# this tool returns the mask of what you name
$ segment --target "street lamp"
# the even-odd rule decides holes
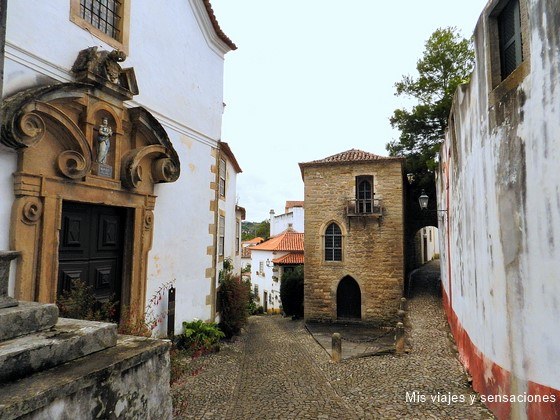
[[[436,210],[428,210],[428,202],[429,198],[424,189],[423,189],[421,194],[418,199],[421,210],[421,211],[426,212],[447,212],[447,210],[446,209]]]
[[[429,198],[427,194],[426,195],[425,190],[422,190],[422,192],[418,199],[421,210],[426,210],[428,207],[428,202]]]

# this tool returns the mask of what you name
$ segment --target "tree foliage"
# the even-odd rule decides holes
[[[407,158],[406,171],[413,173],[420,186],[429,190],[434,181],[433,172],[436,166],[435,157],[444,136],[455,90],[460,84],[468,82],[474,65],[474,52],[470,41],[461,37],[456,27],[438,28],[426,42],[423,56],[418,61],[416,66],[418,77],[404,76],[395,86],[397,96],[405,95],[417,99],[417,104],[409,110],[403,108],[395,110],[390,120],[391,125],[400,131],[400,138],[386,145],[391,156],[403,156]]]
[[[286,315],[297,317],[303,317],[304,293],[304,270],[303,265],[299,265],[292,271],[284,273],[281,280],[280,293],[282,304],[282,308]]]
[[[252,239],[256,237],[261,237],[265,240],[269,238],[270,234],[270,224],[269,220],[264,220],[261,222],[252,222],[242,221],[242,240],[244,241]]]

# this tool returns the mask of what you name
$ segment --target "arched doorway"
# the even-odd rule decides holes
[[[415,233],[414,240],[414,268],[421,266],[434,259],[439,259],[439,245],[438,228],[433,226],[424,226]]]
[[[340,282],[337,289],[337,319],[361,319],[361,294],[359,285],[351,276],[345,276]]]

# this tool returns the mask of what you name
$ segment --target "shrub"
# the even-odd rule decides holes
[[[177,348],[186,350],[192,353],[201,352],[208,352],[214,350],[220,339],[225,337],[225,335],[218,327],[215,323],[206,323],[201,320],[195,320],[190,322],[183,322],[183,332],[181,335],[177,336],[176,343]]]
[[[296,267],[293,271],[283,274],[280,287],[280,295],[283,309],[286,315],[291,316],[299,317],[303,316],[304,290],[304,276],[303,265],[301,265]]]
[[[112,299],[103,302],[96,299],[94,291],[92,287],[88,285],[80,279],[74,279],[70,289],[64,291],[57,299],[57,305],[59,309],[61,317],[94,321],[115,322],[118,318],[118,303]]]
[[[220,271],[219,278],[219,287],[217,292],[218,310],[220,313],[220,322],[219,327],[224,332],[226,337],[230,338],[239,333],[243,325],[246,323],[248,315],[248,308],[250,296],[250,287],[247,282],[242,282],[239,278],[233,276],[231,261],[227,258],[224,262],[224,268]]]

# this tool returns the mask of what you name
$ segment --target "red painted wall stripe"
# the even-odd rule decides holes
[[[461,360],[473,380],[473,388],[483,397],[511,395],[511,373],[498,365],[488,358],[475,346],[450,305],[448,295],[442,286],[443,303],[450,327],[458,348]],[[543,400],[545,396],[550,399],[554,399],[554,402],[528,402],[525,407],[529,419],[542,420],[560,420],[560,390],[527,381],[527,396],[535,396],[539,395]],[[507,419],[511,418],[512,407],[510,402],[486,401],[486,406],[500,419]]]

